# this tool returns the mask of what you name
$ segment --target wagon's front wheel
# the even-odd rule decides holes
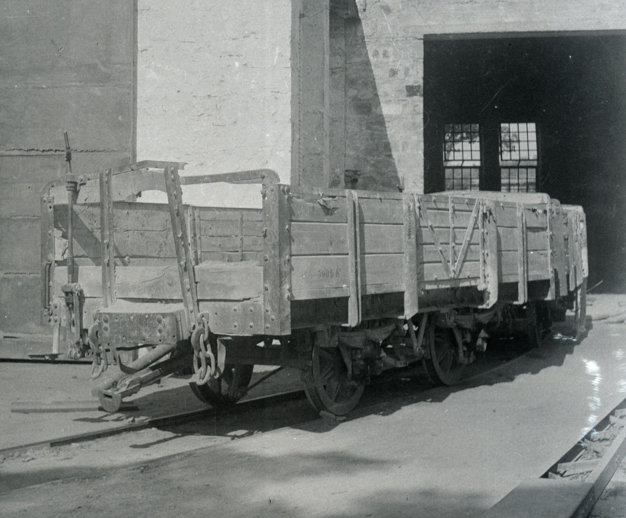
[[[240,398],[244,396],[251,379],[254,365],[232,364],[225,364],[224,371],[218,380],[210,381],[206,384],[199,385],[193,382],[190,383],[190,387],[196,397],[202,401],[214,407],[223,407],[235,404]]]
[[[317,411],[325,411],[335,415],[345,415],[355,408],[359,401],[364,389],[364,385],[350,378],[348,368],[338,347],[320,347],[319,343],[314,343],[312,351],[312,359],[310,367],[303,372],[303,379],[305,392],[309,401]]]

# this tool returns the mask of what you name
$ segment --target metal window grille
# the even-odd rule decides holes
[[[480,133],[478,124],[446,124],[444,130],[444,160],[445,190],[479,190],[479,183],[481,163]]]
[[[500,166],[501,190],[508,192],[537,192],[538,146],[536,123],[528,123],[501,123],[500,128]]]

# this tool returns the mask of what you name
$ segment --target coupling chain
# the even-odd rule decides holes
[[[191,343],[194,350],[193,361],[193,366],[196,377],[195,381],[196,385],[203,385],[207,383],[216,372],[216,360],[211,348],[209,341],[209,327],[206,318],[202,317],[201,324],[197,325],[192,334],[191,339]]]
[[[98,378],[108,367],[108,361],[105,348],[99,344],[99,326],[97,322],[89,327],[87,336],[93,358],[91,374],[91,378],[94,379]]]

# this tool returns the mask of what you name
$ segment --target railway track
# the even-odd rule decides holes
[[[304,390],[294,390],[254,398],[242,401],[231,407],[220,410],[210,407],[199,410],[177,413],[159,417],[155,417],[129,423],[115,427],[79,434],[70,435],[50,440],[43,441],[12,447],[0,450],[0,457],[7,457],[27,451],[44,448],[52,448],[96,440],[130,432],[136,432],[151,428],[159,428],[172,427],[196,421],[205,421],[218,414],[240,414],[262,409],[287,402],[305,398]]]
[[[234,405],[218,409],[212,407],[148,418],[139,418],[123,425],[42,441],[0,449],[0,458],[8,458],[27,451],[48,448],[54,448],[112,437],[117,435],[154,428],[165,430],[178,430],[182,427],[186,428],[186,433],[193,433],[218,417],[223,418],[233,417],[251,424],[259,417],[257,413],[279,407],[288,402],[302,401],[302,409],[293,416],[280,416],[278,426],[286,426],[298,424],[304,420],[314,419],[317,415],[306,403],[305,390],[288,390],[242,400]],[[387,371],[382,376],[374,378],[356,413],[367,412],[367,408],[392,400],[402,400],[419,394],[433,388],[421,366],[416,363],[404,369]],[[462,382],[467,384],[478,378],[509,365],[521,356],[520,350],[515,350],[506,361],[500,356],[492,358],[473,368]],[[345,419],[323,414],[322,417],[337,421]],[[128,410],[137,410],[130,400]]]

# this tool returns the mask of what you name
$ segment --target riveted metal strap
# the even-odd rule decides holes
[[[182,296],[188,329],[192,329],[197,320],[199,312],[194,267],[190,246],[185,217],[180,180],[177,167],[166,167],[164,173],[172,226],[173,236],[177,259]]]

